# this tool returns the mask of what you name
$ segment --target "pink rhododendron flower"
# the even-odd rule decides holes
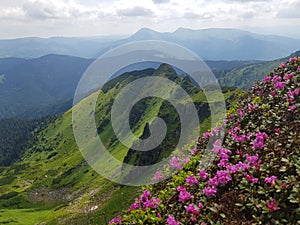
[[[264,140],[268,137],[266,133],[265,132],[261,132],[259,131],[256,135],[256,137],[253,144],[254,149],[260,149],[264,148]]]
[[[192,175],[191,175],[186,179],[186,183],[190,184],[188,185],[198,184],[198,182],[197,178]]]
[[[235,133],[236,132],[240,131],[240,129],[237,125],[234,129]]]
[[[224,152],[220,152],[218,155],[219,159],[226,160],[228,160],[229,159],[229,155]]]
[[[277,178],[277,176],[272,176],[271,177],[267,177],[263,180],[267,183],[270,184],[275,184],[275,182]]]
[[[180,225],[180,223],[176,221],[175,217],[171,215],[169,215],[166,221],[168,225]]]
[[[218,162],[218,167],[225,167],[229,165],[228,159],[221,159],[219,163]]]
[[[131,205],[130,209],[133,210],[139,209],[140,207],[139,199],[137,198],[135,198],[135,202]]]
[[[278,210],[279,208],[275,203],[275,199],[271,199],[273,200],[266,202],[266,206],[267,206],[270,212],[272,212]]]
[[[234,133],[232,133],[232,137],[234,141],[235,140],[239,142],[243,142],[246,138],[246,135],[242,134],[240,137],[238,134]]]
[[[110,224],[122,224],[122,221],[120,215],[117,217],[112,219],[109,223]]]
[[[298,66],[297,71],[300,71],[300,66]]]
[[[218,183],[221,184],[227,184],[230,180],[231,182],[232,178],[228,171],[226,170],[222,170],[224,171],[217,171],[216,176],[218,180]]]
[[[203,189],[203,193],[207,196],[215,196],[215,195],[217,191],[218,190],[214,187],[206,187]]]
[[[288,90],[288,98],[286,99],[291,99],[292,102],[294,99],[294,92],[290,90],[289,92]]]
[[[293,91],[289,91],[288,94],[289,97],[293,98],[299,95],[300,89],[298,88],[297,88]]]
[[[206,169],[201,169],[199,173],[199,177],[203,180],[206,180],[208,177],[208,173],[204,170]]]
[[[199,154],[198,153],[198,149],[197,148],[193,148],[192,150],[192,154],[195,155]]]
[[[218,178],[216,176],[214,177],[209,179],[209,183],[210,185],[215,187],[219,186]]]
[[[248,182],[258,183],[256,182],[258,182],[258,178],[255,178],[248,174],[249,173],[244,173],[244,175],[246,178]]]
[[[151,195],[149,190],[147,188],[142,195],[141,197],[141,201],[143,202],[147,201],[150,196]]]
[[[181,169],[181,164],[178,159],[178,158],[174,156],[171,160],[170,164],[171,168],[174,168]]]
[[[187,163],[190,162],[190,158],[188,157],[186,157],[183,161],[183,163]]]
[[[186,191],[186,187],[178,186],[177,189],[177,191],[181,192],[182,191]]]
[[[262,161],[260,160],[254,163],[253,164],[256,169],[259,169]]]
[[[259,105],[257,103],[253,104],[248,103],[247,106],[247,110],[251,112],[253,112],[255,108],[257,108]]]
[[[210,136],[210,132],[206,132],[204,133],[203,134],[204,139],[205,138],[209,138]]]
[[[231,154],[231,150],[226,149],[224,148],[220,148],[219,151],[219,155],[218,155],[220,159],[228,159],[229,158],[228,154]]]
[[[258,96],[259,95],[263,95],[264,91],[263,93],[263,90],[260,90],[256,92]]]
[[[283,79],[286,80],[291,80],[293,78],[294,74],[292,73],[288,73],[290,74],[285,74]]]
[[[272,82],[276,83],[282,80],[282,78],[281,77],[276,75],[276,77],[275,75],[272,79]]]
[[[253,156],[248,155],[250,154],[246,154],[246,161],[248,161],[250,163],[255,164],[257,161],[259,156],[257,155],[259,154],[257,154]]]
[[[190,220],[194,223],[198,222],[197,221],[197,217],[196,216],[198,215],[192,214],[192,217],[191,215]]]
[[[242,117],[244,116],[244,114],[242,110],[240,109],[237,110],[239,116]]]
[[[156,198],[151,198],[153,199],[148,200],[144,203],[143,208],[144,210],[148,208],[150,208],[154,209],[158,207],[158,204],[162,202],[160,199]]]
[[[247,140],[247,136],[243,134],[237,138],[238,143],[239,142],[243,142],[246,138]]]
[[[161,219],[162,218],[160,213],[158,211],[157,216],[157,217]]]
[[[214,149],[217,149],[221,147],[222,143],[223,142],[219,139],[215,141],[213,145]]]
[[[247,139],[249,142],[252,136],[251,132],[250,134],[249,132],[247,135]]]
[[[281,64],[280,62],[280,66],[284,68],[285,66],[286,68],[286,64],[282,62]]]
[[[294,111],[296,108],[296,106],[294,105],[290,106],[289,105],[289,110],[292,111]]]
[[[250,164],[241,162],[239,161],[235,166],[242,171],[244,171],[250,168]]]
[[[193,213],[191,214],[198,215],[199,213],[199,209],[193,204],[189,204],[189,205],[184,208],[186,208],[186,212],[189,213]]]
[[[198,206],[199,209],[203,209],[203,207],[204,207],[202,203],[199,203]]]
[[[285,183],[284,182],[281,186],[282,191],[283,190],[286,189],[287,184]]]
[[[236,154],[238,155],[242,155],[243,153],[243,151],[239,149],[240,150],[236,150]]]
[[[297,61],[298,60],[297,57],[293,57],[289,59],[289,62],[293,63]]]
[[[290,98],[287,98],[287,102],[290,103],[292,103],[294,101],[294,97]]]
[[[179,201],[182,202],[184,202],[188,200],[193,198],[193,195],[192,195],[188,192],[185,190],[181,190],[183,191],[180,191],[179,197]]]
[[[269,76],[267,76],[263,78],[262,82],[267,83],[265,82],[270,82],[271,81],[271,77]]]
[[[275,91],[271,91],[271,96],[273,96],[273,98],[276,94],[276,92]]]
[[[212,135],[214,135],[220,132],[220,131],[224,131],[224,127],[222,126],[218,126],[214,128],[210,133]]]
[[[280,134],[281,131],[280,128],[275,128],[276,133]]]
[[[235,166],[229,165],[227,166],[226,167],[226,168],[229,172],[233,174],[237,173],[239,169],[238,166],[234,165]]]
[[[229,118],[234,118],[234,116],[235,115],[231,114],[230,113]]]
[[[285,82],[278,82],[274,84],[274,88],[277,89],[281,90],[284,89],[284,88],[286,84]]]
[[[153,178],[155,182],[157,182],[163,179],[163,177],[159,171],[158,170],[155,174],[154,178]]]

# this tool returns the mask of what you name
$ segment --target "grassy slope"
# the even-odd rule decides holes
[[[256,82],[256,81],[260,81],[265,75],[270,73],[272,70],[278,66],[280,62],[286,61],[291,57],[292,57],[296,56],[300,54],[300,51],[299,51],[292,54],[288,57],[271,61],[270,61],[243,66],[244,67],[235,68],[226,73],[220,77],[219,76],[219,81],[221,85],[226,86],[232,86],[237,87],[243,89],[247,89],[251,88],[252,84]]]
[[[299,93],[300,83],[300,57],[290,59],[286,64],[282,64],[265,80],[256,84],[239,100],[239,104],[229,110],[226,122],[225,136],[223,141],[217,140],[212,148],[216,153],[213,162],[205,168],[208,177],[204,178],[198,173],[203,167],[203,154],[208,142],[208,137],[204,136],[198,139],[198,152],[191,157],[189,162],[184,164],[183,169],[171,178],[155,185],[146,187],[151,193],[147,200],[158,198],[163,201],[156,207],[147,206],[145,199],[134,202],[140,206],[125,212],[122,218],[122,224],[185,224],[189,225],[196,224],[227,225],[252,224],[264,224],[268,225],[279,224],[300,224],[300,187],[299,183],[300,175],[299,129],[300,124],[299,115],[300,97]],[[218,127],[208,135],[212,138],[218,138],[218,134],[222,128]],[[191,179],[186,179],[191,175],[197,180],[197,184],[191,184]],[[216,191],[210,194],[205,191],[212,187]],[[186,198],[185,190],[191,194],[192,198]],[[171,215],[179,222],[172,222]],[[167,173],[171,170],[165,169],[161,174]],[[285,84],[279,88],[278,84]],[[242,139],[236,138],[245,135]],[[280,79],[282,83],[278,83]]]
[[[21,160],[13,165],[9,168],[1,168],[0,181],[0,206],[3,210],[0,213],[0,223],[11,224],[35,224],[44,221],[50,224],[103,224],[117,212],[127,207],[132,200],[139,192],[137,188],[131,187],[121,187],[102,178],[87,165],[78,150],[73,136],[71,111],[68,111],[38,134],[37,140],[26,152]],[[104,143],[109,143],[108,147],[115,157],[122,160],[127,153],[128,148],[125,148],[119,143],[112,141],[114,134],[108,123],[101,124],[110,116],[107,112],[111,106],[112,100],[119,90],[115,84],[109,83],[113,85],[108,87],[106,92],[99,96],[99,100],[96,111],[96,119],[99,130],[102,130],[100,136]],[[139,136],[142,132],[144,126],[154,116],[158,115],[162,102],[157,100],[152,100],[147,103],[147,109],[144,114],[140,115],[140,119],[134,125],[132,130]],[[132,81],[133,77],[127,75],[118,79],[118,88]],[[201,102],[205,101],[205,96],[200,91],[193,96],[196,101]],[[237,95],[237,90],[226,92],[227,97]],[[89,211],[94,206],[98,206],[98,210]],[[148,107],[148,106],[158,105],[155,107]],[[89,98],[83,100],[88,102]]]

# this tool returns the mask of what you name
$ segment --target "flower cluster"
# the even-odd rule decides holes
[[[151,191],[147,189],[143,192],[140,198],[136,198],[134,202],[122,218],[119,216],[112,220],[109,224],[138,224],[140,220],[145,224],[166,224],[170,225],[191,224],[251,224],[278,224],[297,224],[300,217],[299,211],[300,205],[299,201],[300,197],[300,148],[300,129],[299,111],[300,99],[299,93],[300,87],[300,57],[293,57],[287,63],[282,63],[259,83],[254,85],[239,102],[239,106],[232,108],[224,120],[226,124],[227,130],[222,126],[205,133],[198,139],[197,148],[191,147],[191,158],[181,160],[179,157],[173,157],[170,162],[169,170],[157,172],[153,178],[156,182],[163,180],[164,174],[175,169],[179,169],[178,174],[167,180],[150,187]],[[225,132],[225,137],[223,141],[216,138],[211,151],[215,156],[213,163],[205,167],[201,160],[202,154],[209,139],[217,137],[218,132]]]

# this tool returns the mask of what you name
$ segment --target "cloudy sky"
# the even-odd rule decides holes
[[[300,0],[188,0],[1,0],[0,15],[0,38],[11,38],[31,36],[45,37],[56,36],[91,36],[106,35],[131,34],[143,27],[147,27],[162,32],[166,31],[171,32],[180,27],[196,29],[215,27],[237,28],[267,34],[276,34],[300,38]]]

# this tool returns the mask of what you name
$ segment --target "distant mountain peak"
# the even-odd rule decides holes
[[[139,33],[148,32],[153,32],[157,33],[157,32],[149,28],[144,27],[142,28],[135,33]]]
[[[154,75],[159,76],[170,75],[174,76],[172,75],[177,75],[176,71],[175,71],[171,65],[164,63],[162,63],[158,68],[153,75],[156,76]]]
[[[181,27],[180,27],[173,32],[174,33],[175,33],[187,31],[193,31],[193,29]]]
[[[148,28],[141,28],[141,29],[136,32],[136,33],[131,36],[132,38],[137,39],[143,39],[158,38],[161,34],[158,32]]]

